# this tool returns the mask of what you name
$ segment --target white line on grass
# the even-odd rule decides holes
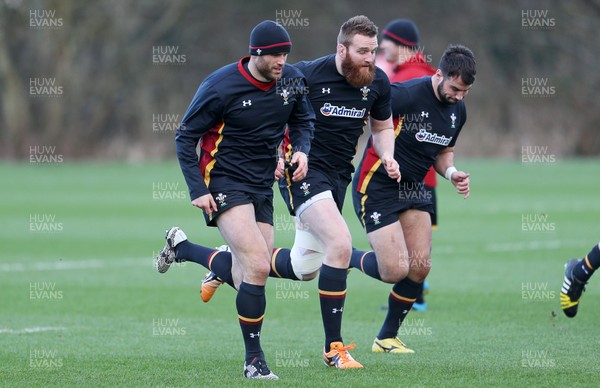
[[[554,241],[533,241],[523,242],[505,243],[501,243],[489,244],[486,248],[488,251],[495,252],[527,251],[532,250],[549,250],[556,249],[561,247],[561,242],[556,240]]]
[[[63,327],[31,327],[33,328],[14,329],[10,329],[0,328],[0,334],[26,334],[43,332],[54,331],[62,331],[67,330]]]
[[[73,261],[64,261],[64,260],[52,262],[13,263],[9,264],[0,264],[0,272],[13,272],[36,271],[71,270],[101,268],[118,265],[120,267],[150,266],[150,259],[131,259],[114,261],[116,260],[105,260],[91,259],[93,260]]]

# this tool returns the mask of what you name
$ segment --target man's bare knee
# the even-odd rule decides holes
[[[402,280],[408,276],[408,268],[396,267],[398,268],[391,268],[380,270],[380,277],[383,282],[393,284],[397,283]]]
[[[410,279],[414,281],[419,283],[424,281],[428,275],[430,271],[431,267],[431,263],[429,258],[411,263],[411,267],[408,275]]]
[[[350,236],[341,236],[331,241],[327,242],[326,249],[326,253],[327,261],[331,264],[333,264],[341,267],[349,265],[350,258],[352,253],[352,244]]]

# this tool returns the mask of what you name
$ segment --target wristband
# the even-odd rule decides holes
[[[445,178],[450,181],[453,173],[459,171],[453,166],[449,167],[448,167],[445,173]]]

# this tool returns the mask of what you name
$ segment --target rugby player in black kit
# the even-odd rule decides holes
[[[450,181],[466,199],[470,195],[469,174],[456,169],[454,165],[454,146],[466,120],[466,109],[463,100],[475,81],[476,65],[473,53],[466,46],[452,45],[444,52],[435,75],[392,84],[392,107],[396,135],[394,156],[403,172],[400,185],[389,179],[380,164],[371,144],[368,145],[353,180],[353,202],[356,214],[366,229],[369,242],[374,252],[353,251],[350,266],[357,269],[374,278],[394,285],[388,297],[388,312],[380,331],[372,345],[372,352],[399,353],[414,353],[397,336],[400,326],[420,293],[421,287],[430,269],[432,198],[425,190],[423,179],[432,165],[438,173]]]
[[[388,178],[392,182],[401,180],[398,164],[393,157],[394,136],[391,110],[389,78],[374,63],[377,46],[377,26],[363,15],[351,18],[342,25],[338,35],[336,53],[313,61],[303,62],[294,65],[305,75],[308,83],[308,96],[316,117],[314,138],[311,145],[308,174],[304,179],[296,180],[290,175],[293,170],[288,169],[280,182],[280,190],[291,214],[296,216],[296,235],[292,249],[276,249],[272,255],[270,276],[298,280],[312,280],[319,274],[318,287],[322,319],[325,335],[323,360],[327,365],[342,369],[364,367],[349,354],[355,344],[344,344],[341,333],[342,317],[345,302],[347,273],[352,247],[350,232],[341,213],[345,194],[354,170],[352,163],[359,138],[368,122],[373,136],[373,146]],[[210,266],[211,272],[202,283],[202,300],[209,301],[222,280],[229,283],[230,273],[222,267],[229,260],[224,253],[215,257]],[[284,153],[287,159],[295,149],[293,144],[284,144]]]
[[[273,192],[274,174],[277,163],[277,148],[284,135],[286,123],[295,152],[290,162],[296,167],[292,180],[300,180],[306,175],[308,154],[313,131],[314,116],[303,93],[287,93],[277,87],[277,80],[284,78],[305,84],[303,75],[294,67],[285,65],[291,46],[290,36],[282,26],[272,21],[264,21],[254,28],[250,37],[250,55],[209,75],[199,87],[176,133],[177,156],[192,199],[192,205],[202,209],[208,226],[217,226],[234,255],[232,271],[240,274],[236,305],[246,351],[244,374],[247,378],[270,379],[278,378],[268,367],[260,344],[261,330],[266,305],[265,286],[269,272],[274,240],[273,221]],[[165,273],[173,262],[185,261],[191,244],[181,229],[174,227],[167,232],[166,245],[158,256],[156,264],[159,272]],[[197,260],[212,260],[216,253],[215,249],[194,245],[195,253],[199,249],[206,254],[196,254]],[[199,143],[201,148],[199,156],[195,150]]]

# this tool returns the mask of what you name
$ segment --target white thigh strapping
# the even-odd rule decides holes
[[[292,266],[295,274],[299,279],[303,280],[303,275],[309,275],[319,270],[323,262],[325,256],[324,249],[320,241],[315,238],[312,233],[304,230],[297,229],[296,231],[294,244],[291,250],[290,255]],[[306,252],[310,250],[310,254]]]

